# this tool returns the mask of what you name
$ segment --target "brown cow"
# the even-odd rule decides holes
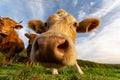
[[[0,42],[0,51],[4,53],[7,53],[4,61],[3,62],[3,67],[7,67],[8,61],[9,63],[10,58],[13,54],[14,53],[18,53],[24,49],[24,45],[23,41],[19,38],[19,36],[15,30],[13,29],[21,29],[22,27],[23,26],[19,24],[21,23],[18,23],[15,21],[7,17],[0,17],[0,37],[1,35],[0,39],[1,37]]]
[[[21,55],[17,54],[13,57],[12,62],[13,63],[21,63],[26,64],[28,60],[28,57],[24,56],[19,56]]]
[[[61,9],[62,10],[58,10],[57,13],[54,14],[50,16],[46,22],[46,23],[41,22],[43,21],[34,20],[30,20],[28,23],[29,28],[30,28],[35,31],[36,31],[36,26],[38,29],[38,25],[44,26],[44,29],[39,26],[41,32],[38,33],[45,32],[36,37],[32,46],[32,50],[30,55],[31,59],[33,62],[37,62],[41,63],[44,67],[53,68],[54,68],[53,74],[57,74],[58,73],[56,68],[60,68],[65,66],[68,65],[68,66],[73,65],[77,70],[80,74],[84,74],[83,73],[81,69],[78,65],[76,59],[76,53],[74,45],[77,33],[83,33],[90,32],[96,28],[99,27],[100,23],[100,20],[97,18],[87,18],[80,22],[79,22],[71,15],[65,11]],[[46,32],[43,31],[46,30]]]
[[[26,67],[28,67],[28,65],[33,66],[33,64],[30,59],[30,54],[33,42],[34,42],[34,40],[37,36],[37,34],[31,34],[25,33],[25,35],[29,40],[29,42],[27,48],[27,56],[28,60],[26,64]]]

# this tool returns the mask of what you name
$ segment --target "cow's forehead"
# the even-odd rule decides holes
[[[51,24],[52,26],[52,24],[57,22],[58,21],[64,20],[70,22],[68,23],[76,22],[76,19],[70,14],[64,10],[62,9],[59,10],[54,14],[48,17],[47,23]]]
[[[55,13],[61,17],[66,16],[68,14],[65,10],[61,9],[59,10]]]

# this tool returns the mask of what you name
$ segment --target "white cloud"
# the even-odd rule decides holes
[[[90,6],[91,6],[95,5],[95,2],[90,2]]]
[[[76,44],[78,58],[82,59],[86,59],[98,62],[106,63],[119,62],[120,64],[120,35],[119,37],[120,31],[119,32],[120,28],[120,22],[119,24],[120,20],[119,18],[115,20],[114,21],[114,22],[104,27],[105,28],[92,39],[86,38],[88,39],[82,40],[82,43]]]
[[[73,1],[75,8],[78,3],[78,0],[73,0]]]
[[[119,7],[120,5],[120,0],[112,0],[106,1],[108,0],[102,0],[103,6],[102,4],[101,8],[99,8],[96,12],[89,15],[89,16],[100,17],[104,16],[110,12],[117,7]]]
[[[79,20],[83,19],[86,15],[86,12],[82,10],[80,10],[79,13],[78,18]]]
[[[34,19],[43,19],[44,15],[44,6],[42,2],[44,0],[31,0],[30,2],[29,0],[27,7],[28,5],[31,11],[32,17]]]

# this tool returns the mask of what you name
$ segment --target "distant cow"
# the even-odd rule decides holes
[[[28,60],[26,64],[26,68],[28,65],[33,66],[33,64],[30,59],[30,54],[32,46],[32,45],[34,41],[37,36],[37,34],[33,34],[25,33],[25,35],[29,40],[27,48],[27,56]]]
[[[29,28],[30,28],[35,31],[37,32],[37,34],[39,32],[35,29],[39,27],[40,28],[39,31],[42,31],[40,33],[42,33],[42,34],[39,34],[34,41],[33,45],[32,46],[32,50],[30,55],[31,59],[33,62],[37,62],[41,63],[44,67],[53,68],[55,68],[53,74],[57,74],[57,68],[60,68],[68,65],[69,66],[73,65],[77,70],[80,74],[84,74],[83,73],[81,69],[78,65],[76,59],[76,51],[74,45],[77,33],[83,33],[90,32],[96,28],[99,27],[100,23],[100,20],[97,18],[87,18],[80,22],[79,22],[71,15],[65,11],[61,9],[62,10],[59,10],[54,14],[49,17],[46,22],[46,23],[41,22],[43,21],[37,20],[30,20],[28,23]],[[46,29],[46,32],[43,31],[45,31]],[[38,26],[39,25],[41,26]],[[42,32],[45,32],[43,33]]]
[[[23,26],[19,24],[21,23],[18,23],[15,21],[7,17],[1,17],[0,15],[0,51],[3,53],[7,53],[5,57],[5,60],[3,62],[3,67],[7,67],[8,61],[9,63],[10,58],[13,54],[14,53],[18,53],[24,49],[24,45],[23,41],[19,38],[19,36],[15,30],[13,29],[21,29],[22,27]]]
[[[21,63],[26,64],[27,62],[28,60],[29,62],[28,57],[24,56],[19,56],[21,55],[17,54],[13,57],[12,62],[13,63]]]

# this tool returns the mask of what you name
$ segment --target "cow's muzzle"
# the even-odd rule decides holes
[[[0,30],[0,34],[3,38],[4,37],[8,36],[7,32],[3,30]]]
[[[69,43],[68,40],[62,37],[58,37],[58,36],[53,35],[51,36],[46,36],[38,37],[36,41],[34,46],[36,50],[36,56],[38,60],[38,61],[45,62],[53,62],[57,63],[61,62],[61,61],[63,58],[66,53],[67,55],[67,51],[69,47]]]
[[[37,62],[45,63],[49,63],[58,64],[67,65],[63,63],[65,62],[64,61],[67,56],[69,59],[69,53],[71,57],[71,54],[75,54],[71,52],[72,50],[71,46],[73,46],[68,38],[67,39],[65,35],[58,34],[58,35],[54,34],[50,35],[41,35],[36,38],[32,47],[33,49],[32,48],[32,53],[31,57],[35,56],[34,57],[34,60],[35,58]]]

